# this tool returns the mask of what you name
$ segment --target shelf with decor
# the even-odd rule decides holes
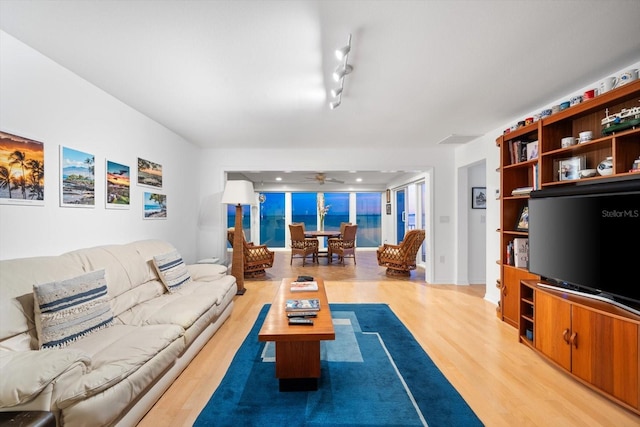
[[[519,324],[520,300],[520,280],[538,277],[530,274],[524,265],[516,265],[514,247],[515,242],[527,238],[527,230],[521,223],[526,214],[529,192],[538,187],[538,153],[539,147],[538,136],[540,132],[540,122],[536,122],[504,134],[495,141],[500,148],[500,208],[501,212],[500,229],[500,244],[501,250],[500,263],[500,301],[498,315],[505,322],[517,328]]]
[[[574,184],[579,181],[591,181],[612,176],[618,177],[637,172],[631,172],[635,161],[640,157],[640,92],[640,81],[634,81],[595,98],[574,106],[541,120],[540,141],[540,187],[544,187]],[[581,132],[591,132],[592,139],[575,143],[569,146],[562,147],[562,138],[578,138]],[[605,176],[598,171],[601,163],[607,158],[611,158],[612,167],[608,168]],[[626,112],[629,116],[619,123],[613,120],[621,112]],[[602,125],[608,117],[613,119],[608,125]],[[625,121],[630,125],[627,129],[622,128]],[[606,126],[616,126],[621,129],[612,132],[613,127]]]
[[[640,112],[637,119],[638,125],[621,130],[620,124],[613,123],[617,128],[603,127],[603,119],[615,116],[619,113],[640,111],[640,81],[637,80],[524,126],[505,132],[495,140],[500,150],[500,242],[500,288],[501,292],[499,316],[504,321],[519,329],[521,335],[526,331],[522,328],[529,320],[522,317],[521,310],[526,308],[521,298],[520,280],[540,279],[528,271],[526,267],[515,266],[510,257],[510,251],[515,239],[528,239],[528,229],[518,227],[523,211],[528,208],[529,191],[556,186],[576,185],[585,182],[603,181],[612,176],[617,178],[640,173],[640,171],[632,171],[634,163],[640,158]],[[520,149],[537,141],[537,155],[533,159]],[[612,165],[608,171],[609,175],[603,175],[597,172],[598,166],[608,157]],[[591,139],[580,142],[576,141],[582,132],[590,132]],[[562,139],[572,137],[575,143],[562,147]],[[595,176],[588,176],[586,169],[594,169]]]

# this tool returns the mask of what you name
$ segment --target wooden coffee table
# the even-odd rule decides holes
[[[320,378],[320,340],[335,340],[335,333],[323,280],[319,278],[314,279],[318,284],[318,291],[304,292],[290,292],[290,285],[296,278],[286,278],[282,281],[260,331],[258,337],[259,341],[265,342],[270,341],[275,342],[276,357],[275,368],[275,375],[279,380],[280,391],[317,390],[318,378]],[[317,297],[320,301],[320,308],[312,326],[304,325],[289,325],[285,304],[287,299],[306,299]]]

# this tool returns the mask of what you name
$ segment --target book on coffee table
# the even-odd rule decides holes
[[[286,302],[286,312],[297,311],[316,311],[320,310],[320,301],[316,297],[311,299],[288,299]]]
[[[300,282],[296,281],[291,283],[290,288],[291,292],[317,291],[318,289],[318,285],[316,281],[310,281]]]

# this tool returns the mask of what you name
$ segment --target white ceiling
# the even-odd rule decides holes
[[[481,135],[639,60],[640,52],[640,0],[419,1],[306,1],[247,0],[185,1],[44,1],[0,1],[0,28],[100,88],[197,145],[204,147],[265,148],[317,148],[319,144],[327,148],[422,147],[435,144],[451,135]],[[332,51],[346,43],[352,33],[352,50],[348,60],[355,70],[346,77],[342,106],[329,110],[329,90],[336,86],[330,75],[338,64]]]

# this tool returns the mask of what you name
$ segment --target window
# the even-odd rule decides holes
[[[285,193],[260,193],[264,197],[258,207],[258,211],[260,216],[260,243],[272,248],[276,247],[281,248],[285,247]]]
[[[349,193],[342,192],[340,193],[324,193],[325,201],[325,206],[330,206],[329,210],[325,218],[325,230],[339,230],[341,222],[349,222]]]
[[[251,232],[251,220],[250,216],[251,206],[247,205],[242,205],[242,216],[243,214],[242,222],[242,226],[245,236],[247,236],[247,240],[250,240]],[[227,228],[234,228],[235,226],[236,206],[228,204],[227,207]],[[227,247],[232,247],[229,243]],[[226,230],[225,235],[226,237]]]
[[[292,201],[292,222],[297,223],[301,222],[305,224],[305,229],[310,230],[317,230],[317,193],[308,193],[292,193],[291,197]]]
[[[356,193],[356,223],[358,224],[357,239],[357,246],[362,247],[378,247],[381,243],[381,217],[382,195],[379,193]]]

